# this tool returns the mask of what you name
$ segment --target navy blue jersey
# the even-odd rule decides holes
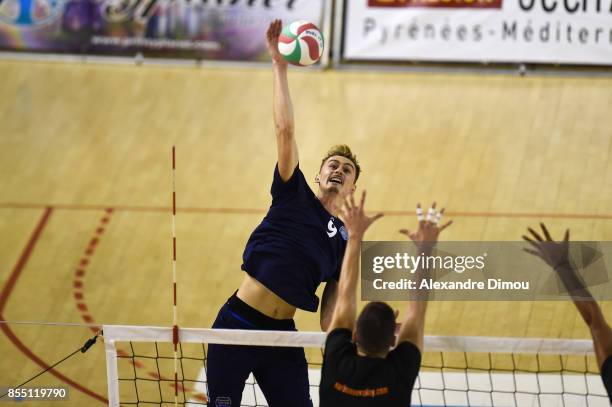
[[[310,188],[298,164],[289,180],[282,181],[276,165],[271,189],[272,203],[267,214],[261,223],[250,236],[244,251],[242,269],[288,303],[301,309],[314,312],[318,309],[319,298],[314,294],[320,283],[332,279],[338,280],[348,236],[343,223],[327,211]]]

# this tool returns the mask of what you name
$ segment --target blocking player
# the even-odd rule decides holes
[[[532,228],[527,228],[531,236],[522,236],[533,248],[523,249],[527,252],[540,258],[556,271],[564,285],[572,297],[573,302],[589,329],[593,340],[595,354],[604,384],[612,405],[612,330],[606,321],[598,304],[579,278],[576,271],[569,258],[569,242],[570,232],[567,228],[563,241],[555,242],[544,224],[540,223],[544,238]]]
[[[427,291],[421,292],[419,297],[408,303],[406,316],[395,339],[395,313],[385,302],[371,302],[365,306],[355,322],[357,303],[356,297],[360,247],[364,232],[377,217],[369,218],[364,213],[364,194],[359,205],[355,205],[351,196],[343,215],[350,236],[345,255],[339,282],[337,299],[326,342],[320,387],[320,407],[363,407],[367,406],[402,407],[409,406],[413,387],[420,368],[424,337],[424,324],[427,301],[423,296]],[[419,253],[431,254],[440,232],[450,225],[452,221],[438,227],[444,209],[436,215],[434,202],[428,213],[428,217],[424,221],[421,208],[417,205],[418,230],[415,234],[405,230],[400,230],[415,242]],[[417,279],[423,279],[423,269],[417,271]]]

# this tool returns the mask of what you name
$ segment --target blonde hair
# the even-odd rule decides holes
[[[334,145],[329,149],[327,153],[322,160],[320,168],[321,169],[325,163],[330,157],[335,156],[341,156],[351,160],[354,165],[356,170],[355,183],[359,177],[361,170],[359,163],[355,154],[353,154],[349,146],[345,145]]]

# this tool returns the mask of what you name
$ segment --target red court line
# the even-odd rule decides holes
[[[101,239],[100,234],[103,233],[109,222],[113,213],[113,208],[106,208],[102,217],[96,227],[94,234],[87,242],[84,253],[84,256],[80,258],[75,273],[73,281],[73,296],[76,301],[76,306],[80,313],[83,320],[87,323],[93,323],[94,319],[89,312],[84,295],[84,281],[87,271],[87,267],[90,263],[97,247]],[[98,326],[89,328],[95,333],[100,331],[102,327]]]
[[[102,210],[111,207],[116,211],[137,212],[172,212],[172,206],[147,206],[115,205],[74,204],[52,204],[54,209],[71,210]],[[183,212],[204,213],[250,214],[257,214],[266,213],[267,209],[241,208],[219,208],[197,207],[186,207],[178,208],[177,206],[177,211]],[[17,209],[40,209],[49,205],[30,203],[0,203],[0,208]]]
[[[589,219],[612,220],[612,214],[567,213],[549,213],[543,212],[539,213],[523,212],[487,212],[447,211],[445,215],[459,218],[463,217],[474,218],[533,218],[542,219],[546,218],[563,219]],[[158,206],[104,205],[82,204],[53,204],[54,209],[71,210],[103,210],[112,206],[114,210],[130,212],[172,212],[172,206]],[[179,207],[177,211],[187,213],[206,213],[229,214],[265,214],[268,208],[242,208],[212,207]],[[32,203],[0,203],[0,208],[17,209],[42,209],[48,207],[48,205]],[[373,210],[367,211],[372,213],[381,212],[388,216],[412,216],[416,213],[412,210]]]
[[[44,212],[32,234],[27,244],[23,250],[13,270],[0,295],[0,320],[5,320],[3,314],[4,308],[9,297],[34,248],[54,208],[46,206]],[[0,324],[0,328],[11,342],[25,355],[43,369],[49,368],[49,365],[32,352],[25,344],[23,344],[7,324]],[[70,379],[54,369],[49,370],[49,372],[64,382],[76,389],[108,405],[108,400],[102,396],[86,388]]]

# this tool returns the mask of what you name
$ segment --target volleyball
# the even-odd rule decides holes
[[[278,49],[285,60],[294,65],[303,66],[311,65],[317,62],[322,55],[324,47],[324,42],[323,37],[316,25],[309,22],[300,20],[290,23],[284,27],[279,37]]]

